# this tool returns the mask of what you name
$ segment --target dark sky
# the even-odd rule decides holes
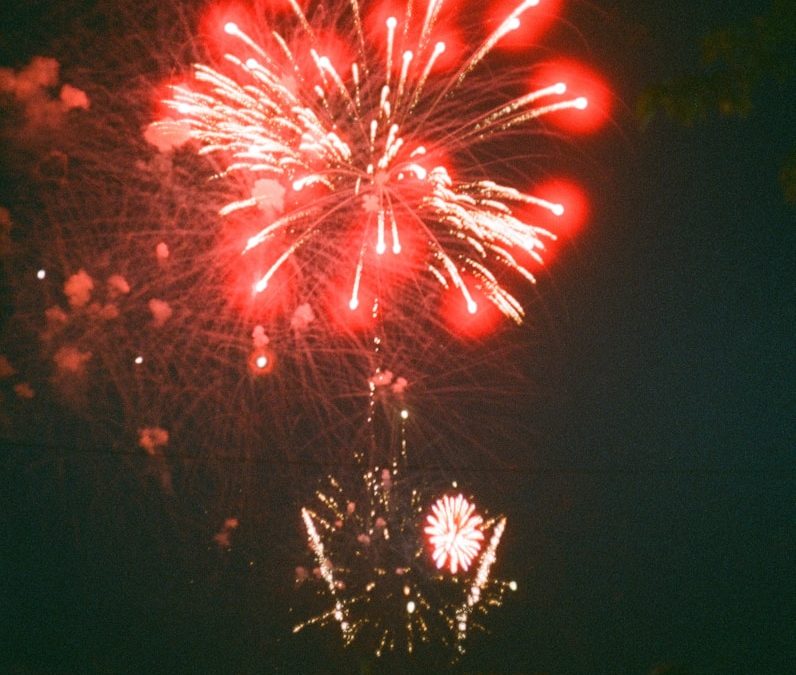
[[[616,93],[615,125],[596,139],[579,142],[577,166],[588,178],[593,219],[539,285],[528,352],[529,385],[539,392],[510,411],[523,433],[498,451],[503,462],[482,464],[474,475],[482,499],[510,518],[500,563],[502,575],[520,582],[517,594],[489,616],[491,634],[478,638],[460,667],[467,672],[546,673],[786,673],[796,661],[794,595],[794,362],[793,351],[796,211],[783,199],[776,173],[796,141],[795,88],[762,90],[748,120],[714,119],[687,129],[659,116],[641,133],[630,111],[641,89],[698,63],[698,41],[706,32],[759,11],[759,2],[617,2],[572,7],[567,16],[579,31],[558,29],[552,43],[571,41],[611,81]],[[269,488],[267,464],[233,469],[251,473],[235,498],[242,524],[231,553],[207,545],[223,516],[208,484],[197,488],[192,508],[176,508],[152,486],[127,475],[141,469],[135,458],[108,459],[100,452],[83,452],[66,426],[60,447],[47,449],[8,444],[0,464],[3,468],[0,640],[0,667],[15,673],[86,672],[317,672],[356,665],[323,637],[289,635],[293,558],[289,546],[267,543],[299,528],[297,507]],[[8,37],[2,43],[6,64],[16,66],[49,47],[34,26],[25,56],[11,63]],[[35,11],[13,14],[16,21],[36,21]]]

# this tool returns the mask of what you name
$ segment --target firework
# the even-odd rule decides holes
[[[220,208],[220,215],[254,221],[239,250],[245,255],[263,247],[269,251],[267,268],[250,282],[254,295],[266,292],[292,257],[313,268],[316,276],[347,278],[349,308],[353,311],[383,295],[391,271],[424,272],[444,287],[457,290],[468,313],[476,313],[481,297],[519,324],[525,314],[519,300],[501,283],[499,268],[506,267],[532,282],[531,264],[541,261],[546,242],[556,235],[534,223],[529,212],[535,209],[561,216],[564,206],[490,178],[473,159],[479,146],[515,132],[543,116],[566,110],[583,110],[589,104],[584,96],[568,92],[566,83],[552,78],[537,88],[511,96],[496,92],[493,98],[474,94],[484,83],[483,61],[539,2],[524,0],[506,15],[492,32],[472,38],[477,46],[466,56],[445,60],[448,47],[442,26],[448,17],[441,0],[432,0],[423,13],[409,1],[401,11],[386,14],[377,6],[363,13],[357,0],[352,0],[344,17],[334,15],[341,8],[322,8],[308,17],[294,0],[290,0],[293,20],[282,19],[258,42],[234,21],[223,25],[231,45],[220,66],[195,65],[192,83],[173,85],[168,117],[155,127],[197,141],[200,154],[212,156],[221,167],[216,176],[237,180],[240,194]],[[354,54],[336,47],[349,36],[336,37],[329,29],[331,24],[352,26]]]
[[[377,653],[399,649],[412,653],[416,642],[428,640],[429,630],[436,634],[443,625],[443,612],[431,579],[422,570],[422,552],[417,550],[414,524],[420,508],[418,493],[414,491],[398,496],[402,487],[389,469],[364,475],[364,489],[344,490],[336,479],[330,479],[328,488],[316,493],[318,508],[302,510],[302,517],[315,563],[315,577],[322,581],[326,595],[332,598],[332,607],[296,626],[295,631],[316,623],[336,623],[346,646],[356,642]]]
[[[69,128],[35,169],[41,190],[29,207],[16,209],[34,255],[19,255],[13,282],[25,290],[14,325],[41,340],[40,364],[26,364],[28,340],[11,339],[13,362],[36,386],[36,400],[46,407],[46,383],[92,422],[85,434],[97,443],[136,449],[167,494],[222,495],[234,472],[252,474],[248,459],[266,459],[273,474],[309,459],[339,462],[369,434],[367,449],[353,453],[363,471],[347,484],[333,479],[300,514],[314,564],[296,577],[317,583],[323,610],[298,626],[331,623],[347,644],[365,644],[378,654],[439,640],[462,649],[469,631],[510,586],[491,577],[506,519],[480,518],[465,497],[436,499],[440,483],[405,471],[405,437],[398,457],[379,454],[374,421],[385,418],[381,399],[401,398],[408,385],[425,395],[414,421],[419,434],[446,441],[426,444],[435,458],[476,429],[488,436],[496,409],[480,407],[482,419],[456,412],[444,397],[485,386],[484,372],[502,356],[454,350],[428,334],[440,324],[430,287],[447,288],[461,313],[499,311],[519,323],[525,313],[503,270],[530,281],[557,229],[544,218],[561,216],[567,201],[510,181],[523,171],[506,157],[506,148],[540,117],[582,113],[587,100],[554,74],[529,89],[525,73],[511,65],[503,79],[485,64],[490,54],[536,5],[528,0],[505,13],[491,33],[466,36],[474,51],[458,49],[441,0],[382,14],[379,6],[312,3],[311,15],[289,0],[290,9],[267,27],[260,21],[222,20],[224,57],[215,61],[211,43],[189,81],[171,85],[156,125],[141,102],[152,98],[147,75],[135,70],[156,54],[182,60],[175,45],[190,42],[180,29],[192,21],[160,20],[158,45],[147,55],[93,53],[105,73],[82,99],[70,85],[56,102],[50,82],[42,99],[52,115],[32,115]],[[20,407],[28,404],[34,390],[24,380],[14,384]],[[222,547],[235,527],[226,526],[214,539]],[[335,42],[354,45],[350,55]],[[363,395],[364,373],[373,373]],[[400,419],[410,416],[401,400]]]
[[[422,524],[427,501],[417,477],[410,479],[395,465],[390,468],[375,468],[362,473],[362,479],[346,490],[338,479],[329,477],[328,486],[316,492],[316,507],[302,507],[301,514],[313,560],[314,572],[311,577],[303,566],[297,572],[297,581],[303,584],[314,578],[319,586],[321,608],[311,618],[296,625],[294,633],[316,624],[336,626],[346,647],[355,644],[380,656],[387,652],[414,652],[418,645],[432,641],[453,647],[462,653],[469,628],[491,607],[499,605],[507,589],[513,588],[512,584],[491,577],[490,573],[505,524],[505,518],[485,520],[469,515],[466,521],[473,525],[478,521],[478,533],[492,532],[489,546],[479,558],[476,551],[467,561],[479,560],[475,575],[465,575],[464,554],[457,574],[444,574],[430,560],[426,550]]]
[[[13,144],[25,149],[14,169],[29,182],[9,206],[15,225],[13,255],[3,260],[16,314],[4,327],[0,347],[43,402],[49,391],[94,427],[90,435],[135,449],[140,428],[168,429],[171,441],[162,452],[208,458],[231,452],[245,456],[340,461],[339,451],[361,420],[362,375],[381,367],[403,372],[424,399],[416,424],[440,453],[499,423],[484,408],[478,420],[461,414],[450,400],[515,375],[490,368],[513,354],[475,353],[473,344],[453,349],[438,338],[442,327],[470,334],[463,324],[499,314],[492,303],[512,280],[500,272],[502,234],[484,224],[501,203],[536,233],[539,245],[548,241],[542,221],[528,220],[541,205],[497,197],[497,186],[524,169],[490,161],[506,149],[504,134],[526,132],[533,106],[576,100],[554,92],[531,101],[526,72],[512,66],[503,78],[484,71],[489,50],[474,61],[457,46],[446,6],[383,13],[381,2],[354,6],[316,3],[305,23],[295,11],[256,14],[214,6],[196,16],[193,6],[161,2],[147,26],[125,32],[111,49],[105,37],[76,32],[61,59],[62,82],[35,76],[46,84],[18,105],[26,130]],[[193,80],[167,90],[162,76],[186,55],[181,44],[203,63]],[[524,249],[505,239],[503,248],[527,271],[542,248]],[[292,120],[302,132],[289,138],[261,119],[270,102],[277,107],[267,121]],[[57,71],[57,64],[37,59],[7,80],[24,83],[38,67]],[[351,58],[333,44],[332,29],[351,46]],[[536,186],[550,204],[570,204]],[[334,158],[343,151],[331,133],[350,149],[350,160]],[[476,317],[468,314],[465,291],[479,308]],[[252,296],[253,287],[271,272],[266,289]],[[239,28],[216,39],[232,17]],[[452,437],[438,443],[440,419]],[[243,149],[240,121],[250,116]],[[169,98],[154,114],[147,102]],[[381,353],[373,355],[373,334],[381,338]],[[489,185],[484,158],[496,173]],[[524,4],[520,21],[537,10]],[[79,86],[89,106],[72,96]],[[297,419],[306,437],[293,437]],[[450,287],[439,298],[436,281]],[[356,114],[351,115],[344,89],[352,99]],[[215,60],[221,46],[230,58]],[[465,35],[473,45],[478,28]],[[287,110],[291,95],[301,104]],[[563,112],[543,106],[539,114]],[[272,150],[280,138],[286,150]]]
[[[483,536],[481,529],[483,521],[480,515],[475,514],[475,506],[460,494],[455,497],[446,495],[438,500],[432,507],[432,513],[427,516],[428,524],[424,530],[433,549],[432,556],[438,568],[448,567],[452,574],[456,574],[459,570],[466,571],[479,552]]]
[[[475,576],[469,588],[466,601],[462,606],[457,614],[457,645],[460,652],[464,652],[463,642],[467,637],[468,620],[474,609],[480,601],[484,591],[488,589],[491,568],[496,560],[496,552],[505,528],[506,518],[501,518],[493,528],[492,535],[488,546],[482,557]],[[512,581],[506,585],[512,590],[516,590],[516,583]]]

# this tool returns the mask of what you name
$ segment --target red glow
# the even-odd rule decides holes
[[[435,167],[444,167],[450,176],[454,177],[454,171],[449,157],[444,146],[437,144],[424,142],[423,138],[413,142],[411,148],[411,152],[421,147],[426,151],[422,154],[416,154],[411,158],[407,152],[406,160],[406,164],[414,163],[422,167],[428,172],[432,171]],[[404,171],[406,182],[418,181],[417,177],[408,171]],[[423,181],[420,187],[424,190],[428,190],[428,185]]]
[[[380,46],[382,49],[386,49],[387,28],[386,23],[388,18],[392,17],[396,18],[395,41],[396,47],[404,47],[402,39],[405,16],[406,4],[397,0],[383,0],[369,9],[365,15],[363,21],[365,33],[370,43]],[[416,20],[412,20],[409,30],[413,31]],[[395,49],[393,53],[398,53]]]
[[[427,243],[422,232],[413,221],[402,218],[402,209],[396,209],[400,247],[400,252],[394,252],[391,225],[386,222],[384,235],[385,249],[380,255],[377,251],[377,230],[374,214],[367,229],[368,216],[362,212],[360,222],[337,249],[347,252],[338,261],[340,270],[345,270],[350,273],[329,285],[329,302],[328,309],[336,325],[343,330],[359,331],[372,328],[374,323],[373,308],[377,296],[382,303],[400,293],[400,286],[413,278],[425,268],[423,264],[427,251]],[[364,235],[368,238],[362,260],[362,270],[356,294],[355,307],[351,306],[355,283],[355,276]]]
[[[381,255],[376,251],[377,240],[376,229],[374,225],[372,242],[365,257],[364,268],[366,277],[370,277],[378,270],[380,284],[388,287],[414,276],[423,269],[423,262],[427,254],[428,246],[422,232],[418,227],[411,213],[396,208],[395,213],[398,226],[398,240],[400,247],[399,253],[394,251],[391,226],[387,224],[385,228],[385,250]]]
[[[339,282],[330,288],[329,295],[330,302],[327,308],[330,313],[333,324],[344,332],[359,332],[371,329],[376,321],[373,315],[374,302],[377,297],[367,284],[361,283],[357,294],[357,304],[352,308],[351,304],[352,298],[353,278],[344,282]]]
[[[209,4],[199,23],[199,34],[214,60],[219,60],[226,52],[239,50],[241,43],[237,37],[228,33],[225,29],[228,23],[234,23],[243,31],[252,36],[257,36],[257,23],[250,11],[239,2],[228,0]]]
[[[432,32],[430,43],[432,49],[439,41],[445,44],[445,51],[436,58],[431,72],[438,72],[452,69],[459,64],[464,53],[465,47],[459,30],[453,26],[443,25],[438,25]]]
[[[474,339],[486,336],[494,331],[503,316],[495,305],[489,301],[473,278],[464,278],[468,290],[477,307],[474,314],[469,311],[466,300],[459,289],[452,287],[446,290],[442,295],[441,316],[452,332],[460,337]]]
[[[275,363],[275,357],[273,351],[264,347],[253,349],[248,360],[248,366],[251,373],[256,376],[261,376],[269,374],[273,371]]]
[[[174,118],[176,113],[165,103],[174,96],[173,87],[181,87],[190,88],[189,83],[184,79],[178,79],[170,78],[153,87],[152,92],[152,100],[153,120],[160,121]]]
[[[570,109],[558,111],[543,118],[550,121],[566,131],[577,133],[591,133],[602,127],[610,117],[612,100],[611,91],[603,79],[593,71],[578,62],[570,60],[560,60],[543,64],[535,74],[533,80],[534,89],[560,82],[567,84],[567,91],[564,96],[567,100],[579,97],[585,97],[589,105],[584,109]]]
[[[293,277],[291,269],[293,264],[290,260],[275,273],[264,290],[256,294],[253,287],[271,267],[284,249],[285,243],[278,236],[264,245],[258,246],[243,254],[248,239],[259,231],[262,226],[259,211],[247,217],[228,217],[223,220],[221,235],[216,246],[216,261],[223,274],[225,293],[231,306],[253,320],[292,312],[295,304],[292,300]]]
[[[318,204],[323,200],[328,199],[330,194],[329,188],[320,183],[311,183],[296,191],[292,185],[288,185],[284,197],[284,209],[286,213],[300,208]]]
[[[565,211],[559,216],[545,208],[534,205],[527,205],[518,213],[518,217],[525,222],[544,229],[554,235],[555,239],[544,236],[540,237],[544,247],[535,251],[542,261],[522,250],[512,250],[517,262],[535,274],[540,267],[546,268],[554,259],[558,252],[570,238],[576,236],[587,221],[590,212],[588,199],[583,189],[569,180],[554,178],[528,188],[529,194],[553,203],[562,205]]]
[[[442,8],[432,0],[415,3],[409,20],[403,0],[371,0],[363,6],[365,42],[361,50],[349,16],[336,10],[322,20],[311,3],[313,30],[304,30],[294,17],[271,20],[289,4],[289,0],[256,0],[246,9],[244,0],[221,0],[203,13],[201,31],[212,53],[230,52],[229,58],[212,57],[208,66],[196,66],[194,82],[173,97],[170,108],[186,126],[174,128],[172,141],[167,123],[147,130],[147,140],[164,151],[188,141],[214,157],[231,180],[239,180],[242,194],[221,211],[228,214],[217,251],[219,280],[223,278],[231,303],[245,312],[282,311],[311,273],[321,273],[314,290],[330,290],[332,295],[322,309],[347,330],[373,325],[373,297],[388,305],[409,288],[408,279],[426,272],[430,245],[448,266],[435,277],[446,289],[441,314],[454,332],[467,337],[481,337],[494,329],[501,312],[518,320],[522,312],[493,265],[531,277],[532,259],[539,263],[543,243],[554,246],[544,235],[538,242],[512,220],[512,214],[557,236],[567,236],[583,224],[588,210],[583,193],[552,180],[528,192],[563,205],[564,215],[555,218],[542,207],[527,206],[525,197],[465,176],[459,182],[448,160],[472,163],[472,148],[515,124],[556,124],[572,131],[593,131],[607,120],[612,96],[603,81],[587,68],[569,59],[545,63],[535,72],[532,90],[545,89],[541,96],[525,96],[490,115],[481,101],[499,81],[480,81],[469,88],[451,86],[470,73],[460,55],[464,34],[475,63],[491,49],[489,41],[479,50],[485,29],[459,31],[456,16],[464,5],[455,1],[441,13],[421,48],[416,45],[428,8]],[[517,19],[516,46],[526,46],[552,24],[564,0],[544,0]],[[391,35],[392,68],[400,69],[405,49],[417,49],[405,82],[385,70],[377,57],[386,55],[387,35]],[[517,6],[499,1],[492,9],[468,7],[466,16],[503,24]],[[437,55],[436,68],[465,67],[459,76],[430,77],[422,98],[414,89]],[[496,66],[509,66],[512,77],[526,77],[518,58],[504,56]],[[495,165],[524,150],[496,146]],[[462,129],[474,124],[474,135],[446,133],[461,117]],[[270,223],[275,234],[264,242],[250,238]],[[362,55],[356,87],[352,82],[351,65],[357,52]],[[438,139],[425,153],[414,154],[423,138]],[[491,200],[495,212],[481,218],[482,200]],[[270,29],[284,30],[287,47],[274,35]],[[442,245],[449,246],[458,271],[450,264]],[[464,270],[471,275],[459,289],[455,286]],[[440,165],[449,176],[428,174]],[[470,218],[482,219],[472,228]],[[251,239],[252,250],[242,254]]]
[[[268,0],[264,3],[258,3],[254,9],[239,0],[221,0],[209,4],[200,19],[198,34],[214,62],[214,67],[220,72],[231,75],[234,71],[223,57],[228,53],[234,53],[240,55],[253,55],[237,35],[229,32],[230,23],[234,25],[271,53],[281,54],[272,37],[267,20],[263,22],[257,18],[259,12],[264,10],[268,16],[282,15],[294,12],[288,0]],[[298,1],[299,6],[306,4],[303,0]]]
[[[270,13],[275,15],[289,13],[294,13],[291,3],[287,0],[266,0],[263,9]],[[305,12],[307,3],[303,0],[298,0],[297,4]]]
[[[586,193],[577,185],[564,179],[551,179],[531,188],[529,192],[533,195],[554,203],[563,205],[564,211],[562,215],[558,216],[545,209],[535,209],[533,223],[548,230],[559,237],[570,237],[576,235],[587,221],[590,209]]]
[[[316,35],[316,45],[315,50],[320,58],[327,57],[342,81],[347,81],[351,75],[351,65],[355,60],[353,44],[344,40],[334,33],[329,31],[325,32],[318,31]],[[293,52],[300,70],[305,76],[309,74],[318,74],[317,80],[320,84],[320,75],[309,50],[305,45]]]
[[[459,30],[450,18],[451,10],[442,13],[432,31],[425,51],[421,54],[416,53],[425,13],[425,7],[416,6],[404,41],[404,35],[406,4],[397,0],[383,0],[366,11],[363,22],[365,33],[370,44],[377,46],[382,55],[386,59],[388,30],[385,22],[391,17],[396,19],[395,35],[392,56],[392,70],[397,73],[401,70],[404,51],[409,50],[413,52],[413,59],[409,72],[419,78],[437,42],[444,42],[445,50],[435,60],[431,72],[436,72],[450,69],[459,64],[464,50],[464,44]]]
[[[520,27],[506,34],[498,43],[497,47],[509,50],[527,49],[537,43],[542,35],[547,32],[553,23],[558,17],[564,0],[542,0],[537,6],[529,8],[520,17]],[[491,31],[496,30],[518,5],[517,0],[501,0],[487,7],[485,21],[487,29]]]

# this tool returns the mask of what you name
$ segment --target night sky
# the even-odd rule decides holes
[[[580,177],[591,199],[592,219],[557,258],[529,300],[529,327],[507,352],[515,362],[496,360],[491,367],[519,370],[526,393],[497,408],[495,423],[506,431],[489,451],[464,458],[458,475],[490,510],[509,517],[497,571],[520,589],[488,617],[489,634],[477,635],[458,670],[495,673],[773,674],[793,672],[796,655],[794,508],[794,365],[796,210],[784,200],[776,175],[796,141],[796,87],[760,89],[753,114],[743,120],[716,117],[688,128],[659,115],[642,132],[631,110],[642,89],[699,64],[699,39],[708,32],[761,10],[759,2],[572,3],[547,45],[582,57],[610,81],[616,97],[612,124],[596,137],[577,139],[561,158]],[[293,575],[302,541],[298,495],[309,495],[319,468],[299,463],[281,472],[269,461],[217,460],[219,476],[227,469],[235,479],[197,482],[178,504],[147,477],[141,448],[104,447],[70,413],[42,404],[18,418],[12,390],[3,383],[0,591],[0,671],[23,674],[97,672],[356,672],[358,668],[399,672],[445,670],[435,654],[373,665],[338,647],[333,631],[292,634]],[[73,54],[65,57],[57,25],[70,26],[65,8],[49,13],[47,3],[31,3],[30,8],[5,8],[0,15],[0,66],[21,67],[35,54],[55,56],[76,74],[92,67]],[[241,520],[229,550],[219,550],[212,537],[232,513]],[[19,184],[4,152],[3,195],[12,214]],[[14,344],[13,321],[3,321],[3,345]],[[306,475],[307,489],[281,484]],[[14,302],[4,293],[4,313]],[[475,405],[465,392],[461,406]],[[489,447],[488,435],[473,442]],[[487,339],[478,349],[496,349]]]

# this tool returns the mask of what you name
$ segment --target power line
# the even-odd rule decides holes
[[[475,474],[491,474],[533,476],[600,475],[680,475],[753,476],[757,475],[789,477],[796,473],[796,464],[781,463],[758,466],[731,466],[721,467],[705,465],[697,466],[625,465],[534,467],[493,463],[487,466],[474,466],[437,463],[410,463],[405,466],[407,471],[452,472]],[[262,453],[255,455],[232,454],[209,452],[194,455],[183,452],[169,452],[162,455],[163,459],[197,463],[225,463],[243,465],[290,466],[320,469],[361,469],[361,465],[353,461],[339,461],[307,458],[293,459]],[[63,459],[81,456],[96,456],[108,458],[124,457],[146,461],[154,458],[141,448],[106,448],[97,446],[57,443],[7,438],[0,438],[0,443],[6,451],[35,451],[51,453]]]

